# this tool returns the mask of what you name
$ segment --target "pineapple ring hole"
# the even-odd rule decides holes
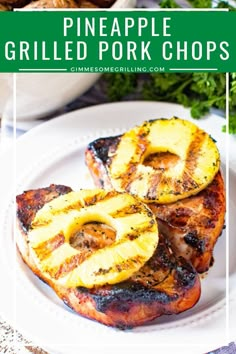
[[[173,167],[179,162],[180,158],[179,156],[173,153],[166,151],[168,152],[159,152],[148,154],[145,158],[143,162],[143,165],[152,167],[155,170],[165,170],[169,169]]]
[[[146,206],[129,194],[96,189],[94,190],[81,190],[77,192],[72,192],[54,199],[50,202],[45,204],[37,213],[32,223],[32,228],[29,233],[29,247],[35,262],[41,271],[52,281],[69,288],[80,286],[91,288],[96,285],[113,284],[127,279],[134,273],[140,269],[153,254],[158,243],[158,230],[154,215]],[[96,225],[101,231],[95,243],[95,236],[91,237],[91,228]],[[91,238],[78,244],[78,235],[89,233]],[[101,235],[104,236],[106,227],[106,237],[109,229],[109,237],[102,239]],[[106,246],[107,242],[111,244]],[[85,246],[87,241],[87,249]]]
[[[76,230],[74,230],[70,237],[69,242],[72,247],[80,251],[84,251],[93,252],[97,250],[112,245],[116,240],[116,230],[109,225],[101,222],[96,222],[92,222],[86,223],[82,225]]]
[[[142,201],[148,203],[154,201],[161,204],[174,202],[196,194],[202,190],[212,181],[220,166],[220,158],[218,149],[211,137],[205,132],[189,121],[174,117],[169,119],[158,119],[144,122],[143,124],[128,131],[122,135],[117,146],[114,154],[111,151],[109,164],[107,164],[108,176],[113,188],[119,191],[125,191],[137,197]]]

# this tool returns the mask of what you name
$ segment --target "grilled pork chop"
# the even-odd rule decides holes
[[[71,188],[59,185],[52,185],[47,188],[26,191],[22,194],[17,196],[17,212],[19,233],[17,241],[18,248],[24,261],[36,275],[50,285],[61,299],[70,307],[79,314],[107,325],[124,329],[143,324],[165,314],[176,314],[185,311],[195,305],[200,296],[200,283],[198,275],[190,263],[181,257],[176,256],[163,236],[159,235],[159,244],[153,256],[142,268],[126,281],[112,285],[97,286],[91,289],[82,287],[70,288],[59,286],[44,276],[40,271],[30,255],[27,237],[33,220],[37,211],[46,203],[60,195],[69,193]],[[73,236],[70,244],[74,247],[86,247],[95,250],[110,244],[114,239],[113,231],[104,225],[98,223],[83,225],[77,237]]]
[[[201,273],[208,270],[213,261],[213,252],[214,246],[222,230],[224,224],[225,206],[225,199],[224,184],[222,176],[219,171],[211,184],[201,192],[194,196],[189,197],[170,204],[164,204],[150,203],[149,206],[155,214],[158,221],[159,228],[163,235],[168,238],[175,253],[180,256],[191,262],[198,272]],[[107,189],[112,188],[112,183],[107,169],[115,153],[121,138],[121,135],[116,137],[100,138],[90,143],[86,151],[86,162],[96,186]],[[162,153],[157,155],[152,155],[146,158],[144,164],[149,165],[155,168],[162,168],[167,164],[171,164],[176,157],[168,153]]]

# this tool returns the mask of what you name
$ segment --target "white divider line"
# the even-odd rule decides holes
[[[216,71],[219,69],[217,68],[171,68],[168,70],[173,71]]]
[[[60,69],[49,69],[51,68],[42,69],[44,68],[40,69],[35,68],[24,69],[20,68],[19,71],[41,71],[39,72],[44,71],[67,71],[67,70],[66,68]]]

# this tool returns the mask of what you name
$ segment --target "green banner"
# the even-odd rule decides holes
[[[0,72],[116,72],[131,72],[135,73],[144,72],[173,72],[198,71],[231,72],[236,71],[236,45],[235,34],[236,12],[218,11],[123,11],[73,11],[36,11],[0,12]]]

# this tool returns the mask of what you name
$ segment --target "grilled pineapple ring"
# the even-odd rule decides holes
[[[65,195],[61,196],[46,204],[37,213],[32,223],[29,235],[29,243],[31,255],[38,267],[46,277],[55,283],[68,287],[82,286],[90,288],[96,285],[113,284],[127,279],[135,272],[139,270],[152,255],[158,243],[158,230],[154,216],[147,206],[129,194],[96,189],[94,190],[83,190],[76,192],[71,192]],[[88,222],[102,222],[116,229],[116,239],[114,243],[90,254],[74,248],[70,244],[70,237],[78,232],[80,227]]]
[[[213,179],[219,169],[220,159],[218,150],[214,142],[210,136],[191,122],[174,117],[170,119],[160,119],[147,122],[125,133],[122,137],[115,153],[111,153],[108,171],[114,189],[121,191],[126,191],[139,197],[142,201],[147,202],[170,203],[193,195],[204,189]],[[144,164],[148,156],[160,155],[167,152],[175,156],[174,163],[170,166],[161,164],[161,166],[155,167]]]

